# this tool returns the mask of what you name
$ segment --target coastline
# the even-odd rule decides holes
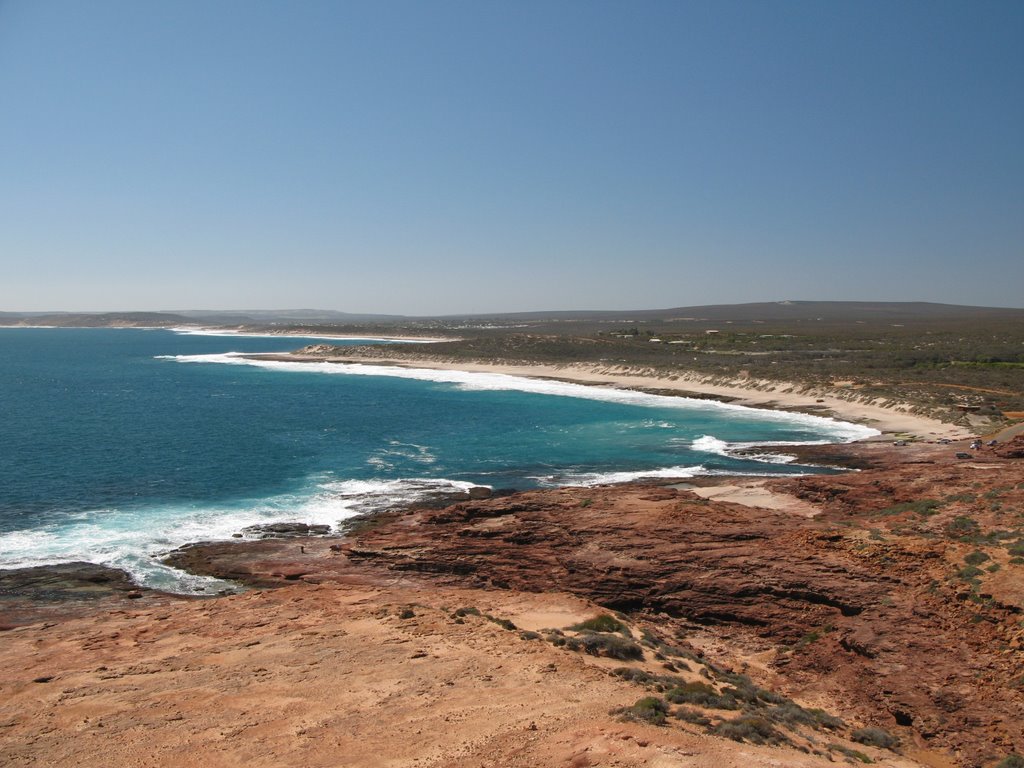
[[[1024,637],[1017,625],[1024,592],[1006,545],[987,535],[1003,526],[1001,505],[1016,509],[1024,497],[1024,464],[987,447],[970,463],[956,460],[947,446],[920,443],[900,448],[875,441],[808,449],[859,454],[872,465],[868,472],[765,480],[735,477],[527,491],[449,505],[388,510],[339,536],[208,542],[175,550],[173,566],[246,584],[241,594],[190,598],[137,589],[103,568],[56,584],[48,567],[33,573],[42,591],[6,589],[8,655],[0,663],[0,739],[16,765],[41,765],[44,757],[98,767],[144,755],[155,766],[204,765],[228,752],[256,766],[329,765],[341,752],[352,766],[421,762],[425,765],[599,765],[613,759],[625,768],[657,764],[666,754],[697,758],[693,766],[823,768],[855,753],[890,768],[980,768],[1022,745],[1017,659]],[[614,642],[632,650],[628,656],[578,647],[596,637],[580,625],[610,611],[625,625]],[[764,693],[719,709],[705,702],[679,706],[668,686]],[[972,586],[956,575],[976,547],[992,562]],[[766,742],[722,734],[732,721],[766,723]],[[969,513],[984,535],[968,546],[945,532]],[[629,714],[646,700],[660,701],[670,716],[656,722]],[[895,750],[868,744],[857,735],[869,728],[899,739]],[[940,509],[920,516],[914,503],[919,498],[943,499]],[[977,490],[981,481],[1000,494],[998,505]],[[35,601],[49,602],[49,610],[30,616]]]
[[[365,335],[351,334],[309,333],[293,330],[267,331],[254,330],[246,327],[232,328],[223,328],[207,326],[158,326],[127,324],[114,324],[98,326],[84,325],[36,325],[23,323],[7,324],[0,323],[0,329],[103,330],[164,330],[183,335],[205,335],[209,336],[265,338],[291,337],[305,339],[376,342],[381,341],[390,341],[425,344],[458,341],[459,337],[423,336],[406,336],[382,334]]]
[[[1024,595],[1014,547],[1024,544],[1024,530],[1014,515],[1024,500],[1023,454],[987,446],[963,462],[937,438],[966,431],[914,414],[779,385],[766,389],[580,365],[509,365],[420,359],[411,348],[407,359],[276,353],[244,357],[490,373],[672,396],[704,396],[737,405],[840,418],[887,432],[855,442],[793,446],[800,457],[866,471],[794,477],[717,476],[532,490],[397,507],[356,520],[340,534],[204,541],[171,551],[163,562],[193,574],[229,579],[242,587],[238,594],[181,597],[138,588],[121,572],[80,564],[32,569],[0,588],[0,627],[11,651],[0,665],[0,741],[17,766],[72,760],[84,768],[144,757],[155,766],[204,765],[228,755],[255,766],[351,764],[495,765],[648,766],[674,755],[686,766],[823,768],[848,758],[896,768],[980,768],[1024,746],[1017,662],[1024,643],[1018,620]],[[582,626],[604,615],[621,622],[621,629],[603,634]],[[861,740],[865,731],[893,738],[894,749]],[[664,708],[660,722],[644,715],[644,700]],[[976,525],[970,541],[959,536],[966,520]],[[910,434],[922,439],[904,447],[891,443]],[[736,730],[756,723],[766,735]],[[967,579],[965,564],[983,562]],[[685,698],[696,690],[717,699]]]
[[[177,326],[173,327],[159,328],[185,335],[202,335],[228,337],[272,338],[286,337],[347,341],[391,341],[428,344],[457,341],[459,337],[421,336],[407,336],[383,334],[364,335],[352,334],[308,333],[296,330],[266,331],[255,330],[247,327],[231,328],[221,328],[206,326]]]
[[[737,497],[722,497],[707,480],[539,490],[433,508],[390,510],[343,536],[206,543],[178,550],[178,565],[239,580],[250,589],[217,599],[175,599],[142,591],[93,601],[89,608],[10,629],[4,636],[12,650],[0,664],[2,737],[18,765],[39,765],[42,754],[96,767],[144,753],[153,765],[202,765],[229,750],[256,766],[327,765],[341,752],[353,766],[378,766],[382,761],[466,767],[481,765],[654,765],[668,754],[703,768],[780,765],[823,768],[856,753],[890,768],[980,768],[1021,749],[1021,711],[1016,654],[1024,645],[1019,627],[1020,577],[1003,544],[963,543],[943,532],[969,513],[988,533],[1000,527],[1000,513],[987,498],[972,501],[979,481],[1004,483],[1000,502],[1015,508],[1024,497],[1024,463],[986,448],[977,462],[959,462],[945,446],[918,444],[902,449],[875,441],[846,446],[875,465],[865,473],[776,479],[766,484],[728,478]],[[579,625],[611,610],[624,626],[614,642],[634,650],[627,657],[576,645],[596,636]],[[996,563],[978,576],[986,601],[962,598],[971,585],[955,575],[976,547]],[[711,702],[678,700],[673,685],[737,696],[746,689],[765,693],[718,708]],[[723,722],[765,721],[766,741],[724,735]],[[672,713],[659,722],[630,716],[639,702],[654,699]],[[894,750],[865,742],[857,734],[870,727],[899,739]],[[909,501],[922,497],[947,498],[935,513],[921,517]],[[137,712],[153,727],[137,728]]]
[[[908,411],[902,404],[883,405],[878,403],[845,399],[829,393],[811,390],[800,391],[797,385],[783,382],[756,382],[749,387],[714,382],[698,375],[659,376],[651,372],[638,373],[609,367],[575,364],[558,365],[452,361],[443,359],[405,359],[396,357],[338,356],[295,352],[285,353],[244,355],[248,358],[289,362],[317,362],[346,363],[507,375],[668,395],[715,399],[746,407],[797,412],[855,423],[879,430],[882,434],[868,440],[889,440],[895,437],[906,437],[918,440],[960,440],[975,436],[965,428]]]

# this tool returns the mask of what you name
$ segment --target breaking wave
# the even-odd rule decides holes
[[[760,409],[703,399],[658,395],[634,391],[522,377],[496,373],[346,363],[285,361],[255,357],[235,352],[217,354],[178,355],[159,356],[159,358],[185,363],[244,365],[279,371],[361,376],[386,376],[452,384],[466,390],[496,391],[507,390],[652,407],[699,411],[725,411],[737,421],[747,420],[759,422],[771,421],[792,426],[814,428],[831,438],[822,442],[849,442],[881,434],[877,429],[816,415]]]

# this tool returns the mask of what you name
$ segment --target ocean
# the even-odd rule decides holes
[[[229,538],[251,524],[290,521],[332,525],[432,493],[480,485],[516,489],[625,481],[645,477],[690,477],[702,474],[790,474],[828,470],[794,464],[785,445],[853,440],[876,434],[870,428],[812,416],[752,409],[706,401],[490,374],[242,359],[239,353],[282,352],[312,342],[316,337],[248,336],[137,329],[0,328],[0,569],[82,560],[123,568],[144,586],[184,592],[211,591],[224,585],[160,565],[159,555],[188,542]]]

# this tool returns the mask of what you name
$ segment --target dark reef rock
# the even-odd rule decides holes
[[[249,526],[243,529],[244,534],[253,535],[259,538],[283,538],[328,535],[331,531],[331,526],[327,525],[308,524],[299,522],[284,522],[280,523],[261,524]]]
[[[123,601],[144,602],[185,599],[137,586],[125,571],[87,562],[71,562],[61,564],[14,569],[0,570],[0,631],[45,620],[61,619],[90,612],[105,601],[113,605],[121,605]]]

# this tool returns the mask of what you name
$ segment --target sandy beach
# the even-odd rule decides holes
[[[965,439],[974,436],[969,430],[912,412],[907,404],[895,402],[863,401],[856,398],[852,389],[848,400],[832,391],[802,390],[795,384],[755,380],[721,383],[696,374],[665,376],[654,372],[576,364],[557,365],[468,362],[424,358],[419,355],[413,360],[398,358],[359,356],[333,357],[326,355],[292,353],[288,355],[261,355],[257,357],[296,361],[327,361],[341,364],[352,363],[500,374],[591,385],[724,400],[748,407],[793,411],[839,419],[871,427],[883,433],[878,439],[891,439],[896,436],[920,440]]]

